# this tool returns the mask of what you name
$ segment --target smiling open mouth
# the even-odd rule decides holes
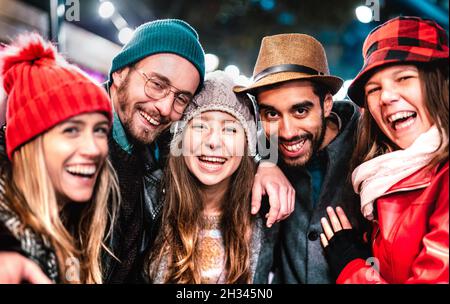
[[[139,114],[148,122],[153,126],[157,127],[158,126],[162,123],[161,122],[157,120],[145,112],[141,110],[138,110]]]
[[[306,141],[306,138],[305,138],[300,141],[298,141],[294,143],[283,143],[281,144],[286,150],[290,152],[295,152],[293,153],[300,151],[303,147]]]
[[[210,169],[216,169],[220,168],[224,165],[227,160],[226,158],[222,157],[215,157],[207,156],[201,155],[203,156],[198,156],[198,158],[203,167]]]
[[[95,165],[70,165],[65,167],[65,169],[69,174],[80,177],[90,178],[94,177],[95,174],[97,169]]]
[[[417,113],[412,111],[403,111],[391,115],[387,117],[387,120],[390,124],[393,130],[400,130],[406,128],[410,126],[414,123],[417,116]]]

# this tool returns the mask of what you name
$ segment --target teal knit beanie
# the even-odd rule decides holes
[[[196,68],[200,75],[200,83],[199,88],[202,86],[205,73],[205,63],[204,52],[199,40],[198,34],[189,24],[184,21],[176,19],[161,19],[140,25],[136,30],[132,38],[115,57],[112,62],[112,66],[109,75],[109,86],[113,82],[112,77],[112,73],[141,60],[148,56],[160,53],[172,53],[180,56],[191,62]]]

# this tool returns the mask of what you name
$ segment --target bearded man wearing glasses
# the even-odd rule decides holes
[[[132,39],[113,60],[108,86],[115,113],[112,135],[110,142],[110,158],[119,178],[122,200],[117,226],[114,230],[112,238],[112,248],[120,262],[110,259],[105,261],[106,269],[105,281],[110,283],[133,282],[143,269],[140,262],[145,250],[151,249],[151,244],[159,229],[159,218],[161,207],[158,191],[160,187],[162,172],[161,167],[168,152],[168,145],[171,135],[169,131],[171,123],[180,120],[187,105],[192,102],[194,94],[202,89],[205,71],[204,52],[198,38],[197,32],[186,22],[174,19],[152,21],[142,25],[136,30]],[[267,226],[287,217],[293,210],[295,191],[279,168],[267,162],[260,164],[253,188],[252,206],[255,215],[260,208],[262,194],[268,194],[270,203]]]
[[[204,52],[198,38],[197,32],[185,21],[174,19],[165,19],[145,23],[137,28],[133,37],[114,58],[106,87],[110,95],[114,109],[114,119],[112,133],[109,139],[109,157],[118,177],[121,196],[121,202],[116,221],[107,245],[117,259],[111,258],[110,254],[104,254],[103,264],[104,274],[103,283],[131,283],[139,281],[145,251],[151,250],[152,242],[158,231],[161,206],[159,196],[162,173],[161,167],[164,163],[167,139],[170,140],[169,126],[181,118],[184,110],[192,100],[194,94],[201,90],[205,72]],[[285,218],[293,211],[295,192],[287,179],[278,167],[268,162],[260,162],[252,191],[252,213],[256,214],[260,209],[262,195],[269,195],[270,209],[267,215],[267,227]],[[28,261],[17,254],[6,252],[0,252],[0,283],[18,283],[23,280],[33,283],[46,283],[45,276]],[[0,130],[0,159],[3,152],[4,141]]]

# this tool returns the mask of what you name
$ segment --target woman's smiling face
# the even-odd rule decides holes
[[[78,115],[64,121],[54,127],[43,135],[43,146],[48,173],[57,194],[59,198],[66,202],[73,202],[84,203],[89,201],[92,197],[99,172],[103,165],[108,155],[108,144],[109,122],[105,115],[98,113],[87,113]]]
[[[396,65],[384,68],[375,73],[367,82],[365,86],[365,93],[368,109],[382,132],[396,145],[402,149],[406,149],[423,133],[427,131],[434,124],[426,108],[418,67],[412,65]]]
[[[224,182],[226,183],[240,165],[244,152],[246,139],[244,130],[240,124],[232,115],[219,111],[209,111],[202,113],[190,121],[184,134],[183,139],[183,153],[185,161],[190,172],[203,184],[207,186],[217,185]]]

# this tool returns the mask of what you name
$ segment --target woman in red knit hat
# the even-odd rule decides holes
[[[337,276],[337,283],[449,283],[449,170],[448,147],[449,125],[449,82],[448,65],[449,53],[447,33],[434,21],[413,17],[399,17],[389,21],[373,30],[366,39],[363,49],[364,66],[349,88],[349,95],[354,102],[365,109],[360,125],[354,159],[355,170],[352,175],[354,190],[361,195],[361,211],[373,224],[370,242],[372,249],[372,257],[368,259],[361,246],[354,241],[350,224],[341,208],[327,210],[330,223],[323,217],[322,224],[324,230],[321,239],[329,259],[330,266]]]
[[[110,194],[113,202],[118,200],[118,189],[115,175],[108,160],[108,134],[112,121],[112,110],[109,99],[103,90],[74,66],[67,63],[57,53],[54,47],[35,33],[20,37],[0,53],[1,74],[7,98],[6,133],[6,156],[2,161],[0,169],[0,250],[17,252],[34,261],[53,282],[76,283],[102,283],[101,253],[104,247],[103,241],[107,235],[106,226],[113,218],[108,215],[107,205]]]

